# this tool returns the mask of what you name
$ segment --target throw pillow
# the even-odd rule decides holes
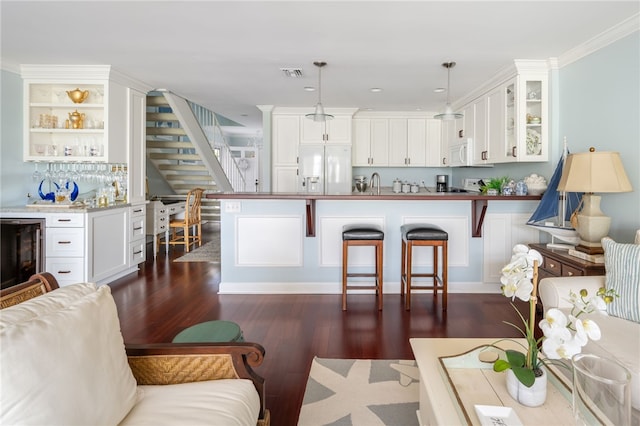
[[[613,316],[640,323],[640,245],[634,244],[627,244],[617,243],[613,240],[605,237],[602,241],[604,252],[606,275],[606,285],[607,289],[613,289],[620,296],[611,303],[607,305],[607,312]]]

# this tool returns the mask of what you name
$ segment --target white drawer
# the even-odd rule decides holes
[[[146,247],[146,243],[143,239],[143,241],[132,243],[130,244],[129,257],[129,264],[132,266],[144,262],[146,257],[145,252]]]
[[[84,229],[74,228],[46,228],[46,256],[49,257],[65,256],[80,257],[84,256]]]
[[[132,218],[141,216],[145,216],[145,206],[143,205],[138,205],[136,206],[132,206],[131,209],[131,216]]]
[[[184,212],[185,210],[185,204],[183,203],[179,203],[181,204],[173,204],[169,206],[168,205],[169,215],[171,215],[176,214],[180,212]]]
[[[84,227],[85,220],[84,219],[85,214],[79,213],[55,213],[57,214],[52,214],[47,217],[46,224],[47,227]]]
[[[46,262],[46,271],[53,274],[60,285],[67,285],[86,281],[84,274],[84,258],[67,258],[47,257]]]
[[[145,237],[145,216],[140,216],[138,217],[132,217],[130,224],[130,241],[136,240]]]

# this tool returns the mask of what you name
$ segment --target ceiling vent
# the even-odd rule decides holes
[[[283,73],[285,77],[290,78],[299,78],[303,77],[303,73],[301,68],[280,68],[280,69]]]

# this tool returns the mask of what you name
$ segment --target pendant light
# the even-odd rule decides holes
[[[458,113],[454,113],[451,106],[450,101],[450,72],[451,68],[455,67],[456,62],[446,62],[441,65],[447,69],[448,80],[447,85],[447,100],[444,113],[438,114],[433,117],[441,120],[452,120],[462,118],[464,114]]]
[[[316,104],[314,113],[306,114],[306,118],[310,119],[317,122],[323,122],[334,118],[334,116],[329,114],[325,114],[324,109],[321,102],[321,71],[322,67],[327,66],[326,62],[312,62],[318,69],[318,103]]]

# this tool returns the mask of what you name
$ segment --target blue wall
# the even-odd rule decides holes
[[[23,129],[22,125],[23,117],[23,89],[21,77],[17,74],[1,70],[0,78],[1,108],[0,120],[1,132],[0,146],[1,150],[0,163],[0,206],[7,206],[24,205],[27,201],[27,193],[37,194],[37,184],[33,182],[31,176],[34,170],[34,164],[23,163]],[[42,166],[39,171],[44,171]]]
[[[617,241],[632,242],[635,230],[640,229],[640,32],[637,32],[611,45],[562,68],[560,72],[559,88],[560,92],[559,131],[571,141],[572,152],[587,152],[591,146],[598,151],[616,151],[620,152],[625,169],[633,187],[633,193],[602,194],[601,207],[604,213],[612,218],[610,236]]]

